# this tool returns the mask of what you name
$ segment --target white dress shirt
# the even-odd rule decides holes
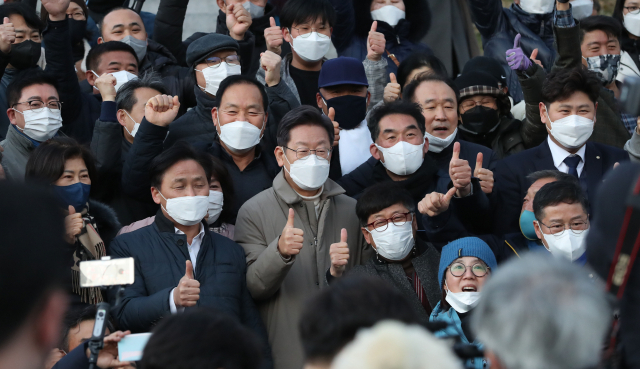
[[[549,145],[555,167],[560,171],[564,173],[568,173],[569,168],[564,162],[565,158],[572,156],[579,156],[581,159],[577,167],[578,176],[581,176],[585,163],[585,158],[586,144],[581,147],[575,154],[571,154],[563,148],[559,146],[551,140],[549,135],[547,139]]]
[[[197,257],[205,232],[204,225],[200,222],[200,231],[198,235],[194,237],[191,244],[187,244],[190,257],[193,268],[194,275],[196,270],[196,263]],[[171,290],[169,298],[170,306],[171,313],[182,312],[184,309],[184,307],[177,308],[174,300],[173,295],[175,288]],[[175,234],[186,234],[178,229],[174,227]]]
[[[339,151],[339,158],[342,175],[346,175],[347,174],[355,169],[371,157],[370,146],[373,142],[371,138],[371,134],[368,128],[366,120],[363,120],[357,127],[349,130],[344,129],[340,130]]]

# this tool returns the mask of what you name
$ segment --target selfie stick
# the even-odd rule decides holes
[[[107,322],[109,319],[109,304],[105,302],[97,304],[97,311],[92,336],[88,342],[88,346],[91,354],[89,360],[89,369],[95,369],[97,366],[97,361],[99,352],[104,346],[104,338]]]

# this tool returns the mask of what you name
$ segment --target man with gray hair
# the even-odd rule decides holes
[[[598,281],[591,280],[584,269],[567,261],[539,253],[530,253],[522,258],[505,264],[484,286],[483,294],[471,318],[471,328],[476,332],[478,340],[485,345],[485,356],[491,364],[491,369],[581,369],[595,367],[599,362],[603,345],[612,317],[612,310],[608,303],[603,285]]]
[[[114,76],[110,74],[105,74],[98,78],[95,83],[102,96],[101,114],[95,125],[91,145],[91,149],[95,157],[99,180],[95,182],[100,184],[92,194],[99,200],[108,204],[116,211],[118,218],[122,224],[130,224],[136,221],[155,215],[158,206],[152,202],[145,202],[127,195],[122,191],[121,180],[123,164],[134,141],[135,136],[141,121],[145,115],[145,106],[148,100],[154,96],[167,93],[164,85],[159,74],[150,71],[139,78],[132,80],[118,87]]]

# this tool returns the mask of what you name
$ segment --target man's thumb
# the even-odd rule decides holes
[[[7,24],[11,22],[10,21],[8,17],[4,17],[3,22],[3,24]]]
[[[456,160],[459,159],[460,151],[460,144],[459,142],[455,142],[454,144],[453,151],[452,160]]]
[[[294,227],[295,213],[293,209],[291,208],[289,208],[289,210],[288,219],[285,227],[293,228]]]
[[[179,110],[180,106],[179,98],[176,94],[173,98],[173,110]]]
[[[457,190],[456,187],[453,187],[442,197],[441,202],[442,205],[448,205],[455,194]]]
[[[474,172],[474,176],[478,177],[477,176],[478,172],[482,169],[483,157],[483,153],[481,152],[480,151],[477,155],[476,164]]]
[[[75,214],[76,212],[75,208],[71,205],[68,206],[69,215]]]
[[[397,83],[397,79],[394,73],[390,73],[390,82],[393,83]]]
[[[535,60],[537,58],[538,50],[537,48],[533,50],[531,54],[530,59]]]
[[[329,108],[328,114],[328,118],[333,122],[335,119],[335,111],[333,107]]]
[[[514,49],[519,47],[520,40],[521,38],[521,34],[519,33],[515,36],[514,41],[514,45],[513,47]]]
[[[191,261],[187,259],[186,264],[186,269],[185,276],[190,279],[194,279],[193,266]]]
[[[341,231],[341,238],[340,242],[346,243],[347,241],[347,230],[344,228],[342,228]]]
[[[276,27],[277,25],[275,20],[274,17],[270,17],[270,27]]]
[[[619,162],[615,162],[613,166],[614,169],[618,167],[620,164]]]
[[[377,21],[373,21],[370,31],[371,32],[376,32],[377,28]]]

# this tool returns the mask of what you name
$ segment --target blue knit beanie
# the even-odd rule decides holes
[[[453,261],[461,257],[476,257],[484,262],[493,272],[497,266],[497,262],[494,254],[490,247],[482,239],[475,237],[466,237],[454,241],[448,244],[442,249],[438,275],[440,288],[442,288],[444,275],[447,268]]]

